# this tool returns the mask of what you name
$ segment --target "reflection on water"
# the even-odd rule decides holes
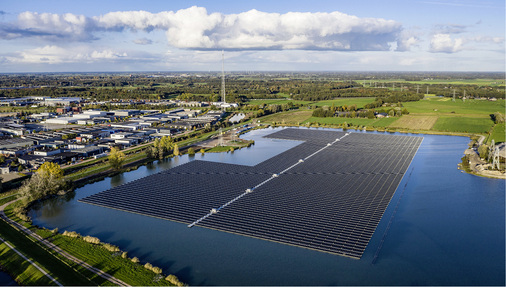
[[[408,171],[413,175],[404,178],[385,213],[362,258],[357,260],[198,227],[188,228],[182,224],[76,202],[81,198],[142,177],[194,160],[206,160],[248,165],[254,165],[301,142],[260,138],[273,130],[259,130],[246,134],[246,138],[255,140],[255,146],[230,153],[196,155],[191,158],[184,156],[155,162],[130,172],[87,185],[62,198],[56,198],[34,207],[30,215],[36,225],[63,230],[74,230],[82,234],[91,235],[119,246],[130,254],[164,269],[165,273],[174,273],[190,285],[504,285],[505,254],[504,181],[478,177],[463,173],[456,168],[469,140],[462,137],[424,135],[424,140]],[[372,260],[379,247],[390,219],[392,221],[376,262],[372,265]],[[393,211],[403,189],[404,192],[395,215]]]

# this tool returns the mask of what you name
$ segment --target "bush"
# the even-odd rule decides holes
[[[172,284],[176,286],[184,286],[184,284],[180,281],[179,280],[176,276],[171,274],[172,275],[169,275],[164,279],[170,282]]]
[[[57,234],[59,231],[59,229],[57,228],[55,228],[52,230],[50,231],[54,234]]]
[[[118,252],[120,251],[119,247],[108,243],[105,243],[103,246],[105,249],[111,252]]]
[[[130,260],[134,263],[138,263],[141,261],[136,257],[134,257]]]
[[[94,244],[99,244],[100,242],[100,240],[98,238],[94,237],[88,235],[88,236],[83,237],[83,240],[86,242]]]
[[[76,238],[80,236],[80,234],[74,231],[64,231],[62,235],[67,236],[72,238]]]
[[[500,123],[504,123],[505,121],[505,116],[499,112],[495,112],[492,116],[493,119],[496,124]]]
[[[152,264],[150,264],[149,262],[145,264],[144,267],[145,268],[149,270],[151,270],[153,268]]]
[[[152,270],[155,274],[162,274],[162,272],[163,272],[161,268],[157,267],[152,267],[151,271]]]
[[[478,151],[480,158],[485,159],[488,157],[489,149],[489,147],[487,145],[483,144],[478,147]]]

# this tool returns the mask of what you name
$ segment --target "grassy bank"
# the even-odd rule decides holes
[[[56,257],[53,253],[42,246],[24,233],[11,226],[4,221],[0,219],[0,236],[28,258],[44,269],[63,285],[80,285],[84,286],[97,285],[103,285],[104,281],[93,281],[76,270],[66,262]],[[10,275],[21,285],[53,285],[55,284],[51,281],[38,270],[31,267],[28,268],[28,263],[16,254],[7,250],[5,244],[2,244],[2,251],[7,256],[1,256],[1,264]]]
[[[173,286],[173,282],[165,281],[165,275],[153,272],[152,269],[147,269],[140,263],[134,261],[118,248],[106,243],[92,243],[84,241],[84,236],[71,237],[45,229],[41,229],[24,222],[14,215],[14,205],[10,205],[5,210],[6,215],[27,227],[32,231],[76,257],[101,270],[133,286]],[[51,250],[3,221],[0,221],[0,236],[37,264],[41,266],[57,280],[64,285],[112,285],[112,283]],[[15,275],[15,279],[22,285],[55,285],[37,269],[29,268],[26,262],[20,257],[6,249],[5,244],[0,244],[0,253],[7,255],[2,257],[2,265],[8,273]]]

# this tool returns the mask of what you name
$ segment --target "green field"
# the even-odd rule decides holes
[[[499,143],[506,142],[506,124],[504,123],[500,123],[502,124],[497,124],[494,128],[488,140],[488,142],[489,144],[492,140],[493,139],[495,143]]]
[[[491,119],[471,118],[465,117],[449,117],[441,116],[436,122],[433,127],[433,130],[449,132],[479,133],[487,133],[491,128],[494,124]]]
[[[251,100],[246,103],[249,105],[260,105],[264,104],[269,105],[274,105],[272,104],[281,105],[286,104],[290,102],[291,102],[294,104],[301,104],[305,105],[311,103],[310,101],[291,100],[283,99],[260,99],[256,100]]]
[[[327,106],[331,107],[333,104],[337,107],[338,106],[351,105],[356,104],[358,108],[363,108],[364,105],[369,103],[374,102],[375,98],[369,97],[360,98],[356,97],[357,98],[343,98],[332,100],[320,101],[316,103],[313,104],[313,106],[319,106],[319,107],[323,106]]]
[[[262,123],[289,125],[317,124],[324,125],[334,126],[342,125],[345,121],[348,125],[355,126],[362,126],[382,128],[395,128],[403,130],[432,131],[454,133],[470,133],[485,134],[489,132],[494,124],[490,116],[495,112],[505,110],[505,100],[501,99],[496,101],[478,100],[470,100],[466,101],[458,100],[454,102],[449,98],[429,97],[423,100],[415,102],[406,102],[402,105],[409,111],[409,116],[377,119],[355,118],[344,118],[330,117],[324,118],[312,117],[312,110],[308,110],[303,108],[297,111],[292,111],[274,114],[259,118]],[[346,98],[340,99],[316,102],[309,104],[313,106],[336,106],[357,104],[359,108],[365,104],[373,101],[373,98]],[[504,137],[504,133],[501,134],[501,128],[497,127],[494,135],[500,142]]]
[[[386,80],[375,80],[371,82],[374,87],[374,82],[381,83],[406,83],[424,85],[440,84],[459,85],[466,85],[495,86],[504,85],[505,83],[504,79],[466,79],[458,80],[454,79],[450,80],[438,80],[440,79],[433,80],[411,81],[407,81],[403,79],[390,79]],[[370,81],[365,80],[366,86],[369,86]],[[356,82],[362,83],[365,81],[359,80]]]
[[[443,98],[430,98],[415,102],[406,102],[402,104],[411,113],[429,113],[435,115],[441,115],[454,113],[469,116],[469,115],[487,117],[497,111],[505,111],[505,100],[501,99],[497,101],[475,100],[468,100],[464,102],[461,99],[454,102],[449,99]]]
[[[272,123],[291,125],[297,125],[301,124],[311,117],[312,110],[296,110],[294,111],[290,111],[282,113],[278,113],[266,116],[259,119],[262,123],[269,123],[274,124]]]
[[[348,125],[355,126],[383,127],[387,127],[394,122],[399,119],[395,117],[387,118],[376,119],[358,118],[354,118],[332,117],[323,118],[313,117],[308,118],[304,123],[310,122],[308,123],[317,123],[327,125],[338,125],[342,124],[346,122]]]

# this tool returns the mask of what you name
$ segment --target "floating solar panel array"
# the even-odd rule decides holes
[[[199,226],[355,258],[361,257],[395,191],[422,141],[422,137],[384,135],[298,129],[284,129],[266,137],[281,139],[306,141],[301,144],[253,167],[201,161],[195,161],[111,189],[79,200],[87,203],[185,223],[190,226]]]

